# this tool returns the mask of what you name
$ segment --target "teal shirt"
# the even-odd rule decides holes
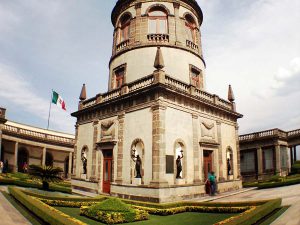
[[[212,183],[216,182],[215,181],[215,176],[214,175],[210,175],[209,177],[209,181]]]

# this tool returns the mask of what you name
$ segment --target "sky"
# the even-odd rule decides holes
[[[92,97],[99,93],[107,92],[108,72],[108,64],[111,54],[113,28],[110,19],[110,14],[116,1],[105,0],[0,0],[0,106],[7,108],[7,119],[46,129],[52,89],[59,93],[66,102],[67,113],[52,104],[50,123],[50,129],[66,132],[73,133],[76,120],[69,114],[77,110],[80,91],[83,83],[87,84],[87,97]],[[204,20],[201,27],[203,51],[206,63],[207,91],[218,95],[226,100],[229,83],[233,87],[238,111],[245,116],[239,120],[240,134],[275,128],[286,130],[300,129],[300,0],[197,0],[204,14]]]

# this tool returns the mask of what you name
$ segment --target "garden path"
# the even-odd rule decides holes
[[[14,208],[11,204],[4,196],[0,191],[0,223],[4,225],[29,225],[31,224],[26,218],[22,216],[18,210]],[[7,187],[3,186],[0,188],[1,191],[7,191]]]
[[[228,202],[233,201],[231,202],[242,201],[250,201],[270,199],[278,198],[282,198],[282,205],[284,206],[291,205],[291,207],[270,225],[300,225],[300,184],[294,185],[289,186],[257,190],[259,189],[252,190],[234,195],[221,198],[212,201],[217,202]]]

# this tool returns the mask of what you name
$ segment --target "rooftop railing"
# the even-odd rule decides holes
[[[166,85],[169,87],[177,90],[191,95],[204,101],[232,111],[234,108],[233,103],[220,98],[216,95],[214,95],[199,89],[191,85],[176,79],[168,75],[163,74],[163,77],[156,77],[152,74],[150,75],[130,83],[124,85],[120,88],[113,90],[103,94],[99,94],[95,97],[84,101],[79,104],[81,104],[79,109],[83,109],[88,108],[94,106],[99,103],[103,103],[116,98],[124,94],[127,94],[139,90],[157,83],[161,83]]]
[[[242,135],[239,136],[239,140],[241,141],[245,141],[257,139],[261,139],[271,137],[277,137],[288,138],[289,136],[297,134],[300,135],[300,129],[298,130],[287,132],[281,130],[276,128],[277,129],[274,129],[258,132]]]
[[[30,138],[39,139],[43,141],[50,141],[55,143],[60,144],[74,145],[75,141],[74,139],[60,136],[56,135],[53,135],[45,133],[35,131],[18,127],[5,124],[4,123],[3,132],[6,133],[15,134],[15,135],[26,138]]]

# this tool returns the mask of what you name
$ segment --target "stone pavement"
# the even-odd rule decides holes
[[[300,184],[294,185],[282,187],[267,189],[258,190],[258,189],[236,194],[237,195],[228,196],[217,199],[211,201],[218,202],[226,202],[247,201],[264,200],[278,198],[282,198],[282,205],[284,206],[291,205],[291,207],[283,214],[272,223],[272,225],[300,225]]]
[[[29,225],[31,224],[26,218],[22,216],[18,210],[14,208],[9,201],[5,198],[1,192],[0,193],[0,215],[1,221],[0,223],[3,225]],[[6,191],[7,189],[5,186],[0,188],[1,191]]]

